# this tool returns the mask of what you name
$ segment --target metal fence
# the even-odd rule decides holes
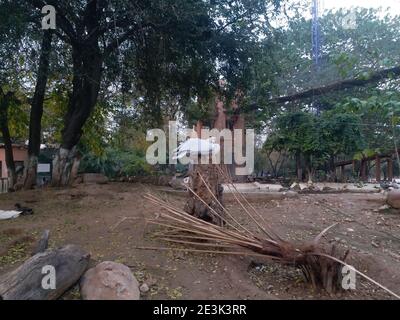
[[[0,178],[0,194],[3,193],[7,193],[8,191],[8,178]]]

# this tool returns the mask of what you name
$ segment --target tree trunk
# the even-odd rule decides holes
[[[191,188],[203,201],[200,200],[193,192],[189,191],[189,197],[184,210],[190,214],[196,217],[214,224],[222,226],[224,221],[209,209],[211,208],[216,211],[218,215],[223,217],[223,211],[221,207],[215,199],[216,198],[222,205],[223,199],[222,200],[223,190],[221,183],[220,175],[216,165],[210,164],[198,164],[193,166],[193,169],[190,174],[191,182]],[[203,183],[201,178],[202,176],[207,185]],[[212,195],[208,189],[208,188],[212,191]]]
[[[76,147],[74,147],[70,150],[61,147],[57,152],[53,160],[52,179],[52,186],[66,186],[70,184],[70,180],[71,172],[76,154]]]
[[[0,87],[0,129],[3,137],[5,150],[5,157],[8,174],[9,184],[9,189],[12,190],[17,181],[17,178],[15,168],[15,164],[13,154],[13,150],[11,137],[9,129],[8,118],[8,111],[10,103],[14,96],[14,92],[7,92],[5,95]]]
[[[307,167],[308,180],[308,184],[313,184],[314,174],[314,169],[310,167]]]
[[[330,182],[337,182],[337,178],[335,162],[335,156],[331,156],[330,159],[329,163],[331,180]]]
[[[72,50],[74,74],[73,83],[73,90],[69,100],[68,109],[64,121],[64,128],[62,132],[62,144],[56,156],[53,161],[52,186],[67,186],[70,182],[71,171],[74,160],[77,145],[82,135],[82,129],[94,108],[96,104],[99,91],[102,72],[102,56],[96,40],[89,44],[75,44]]]
[[[49,61],[51,49],[52,35],[52,30],[46,30],[43,35],[42,44],[35,90],[32,102],[30,116],[29,135],[28,158],[25,166],[24,181],[24,189],[30,189],[36,184],[38,157],[40,152],[41,138],[41,123],[43,111],[43,104],[49,69]]]
[[[297,152],[295,155],[296,169],[296,171],[298,182],[302,182],[303,179],[302,174],[302,169],[300,153]]]
[[[236,130],[242,130],[242,151],[241,149],[242,154],[246,154],[246,144],[245,125],[246,123],[244,114],[238,114],[231,116],[232,129],[231,127],[232,133]],[[240,183],[245,183],[247,180],[248,176],[244,175],[237,175],[236,173],[236,169],[240,167],[241,167],[234,162],[236,161],[233,161],[232,165],[227,165],[230,171],[231,176],[233,180],[234,181]],[[235,110],[239,110],[238,99],[236,97],[232,103],[232,109]],[[236,143],[236,142],[233,137],[233,139],[232,144],[233,142],[232,149]]]
[[[74,245],[69,245],[55,250],[48,250],[42,253],[39,253],[30,258],[15,270],[3,275],[0,279],[0,300],[53,300],[58,298],[68,290],[72,285],[76,283],[87,268],[90,255],[80,248]],[[51,274],[44,269],[47,265],[55,268],[55,289],[51,289],[43,288],[44,277]]]
[[[72,166],[71,171],[69,182],[70,185],[73,185],[75,182],[77,178],[78,174],[78,172],[81,160],[81,156],[79,152],[77,152],[74,159]]]

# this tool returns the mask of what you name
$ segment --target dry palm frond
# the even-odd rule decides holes
[[[296,266],[303,270],[305,277],[316,287],[323,287],[330,291],[334,290],[335,284],[339,279],[332,276],[341,264],[324,256],[327,252],[321,249],[317,243],[301,244],[297,245],[286,241],[267,238],[261,238],[256,235],[242,233],[209,223],[200,219],[190,216],[185,212],[177,208],[173,208],[166,202],[153,195],[149,194],[144,197],[163,210],[158,215],[157,219],[148,220],[149,223],[165,227],[171,230],[185,232],[191,235],[183,234],[170,235],[166,234],[158,234],[159,238],[173,243],[189,245],[196,247],[206,247],[221,250],[229,248],[230,252],[236,252],[242,254],[255,255],[273,260],[283,264]],[[332,285],[329,285],[329,278],[333,278]]]
[[[158,197],[148,193],[144,197],[160,209],[155,219],[147,219],[148,223],[164,227],[167,231],[156,233],[157,237],[167,242],[190,246],[195,249],[173,249],[182,251],[262,257],[286,265],[292,265],[301,269],[306,280],[318,289],[322,288],[329,292],[334,292],[341,288],[342,268],[348,255],[348,251],[340,255],[335,246],[328,248],[323,247],[319,242],[323,235],[336,225],[332,225],[324,230],[309,243],[294,243],[283,240],[269,227],[261,224],[260,220],[266,222],[255,208],[246,201],[246,206],[239,198],[245,199],[231,182],[231,187],[234,192],[236,200],[245,213],[264,234],[263,238],[242,226],[224,206],[218,202],[222,209],[227,214],[225,226],[219,226],[192,216]],[[385,287],[360,272],[355,271],[360,275],[400,299],[400,297]],[[147,249],[170,250],[171,248],[148,248]],[[212,213],[218,215],[217,211]],[[231,221],[227,221],[228,216]]]

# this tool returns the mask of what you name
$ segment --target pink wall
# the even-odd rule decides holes
[[[27,158],[27,148],[15,147],[13,149],[14,161],[25,161]],[[5,178],[8,176],[7,171],[7,169],[5,159],[5,151],[4,147],[0,147],[0,160],[2,165],[1,166],[1,178]]]

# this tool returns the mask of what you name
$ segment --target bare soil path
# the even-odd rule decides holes
[[[182,195],[166,194],[159,188],[150,185],[121,183],[81,185],[71,189],[44,189],[0,195],[0,209],[12,209],[16,202],[34,208],[35,215],[20,217],[14,220],[0,221],[0,274],[14,268],[28,257],[31,249],[44,229],[50,229],[50,245],[56,247],[70,243],[80,245],[92,254],[93,264],[105,260],[117,261],[128,265],[141,283],[146,282],[151,290],[142,296],[146,299],[386,299],[391,297],[375,286],[357,277],[357,290],[333,295],[313,291],[303,280],[299,271],[289,267],[285,268],[258,259],[182,252],[144,250],[136,248],[141,246],[166,247],[167,244],[153,239],[153,230],[145,224],[143,217],[158,210],[143,200],[144,193],[149,191],[158,194],[183,207],[185,199]],[[378,212],[383,203],[382,194],[319,194],[315,195],[301,195],[297,198],[278,200],[258,199],[252,203],[277,232],[285,238],[292,240],[310,240],[322,230],[333,223],[340,223],[324,237],[325,243],[337,243],[341,248],[351,248],[350,261],[356,268],[372,277],[395,292],[400,293],[400,213],[395,211]],[[226,205],[238,218],[242,217],[237,204],[231,202]],[[79,291],[77,286],[66,295],[64,299],[79,299]],[[118,224],[125,217],[130,218]]]

